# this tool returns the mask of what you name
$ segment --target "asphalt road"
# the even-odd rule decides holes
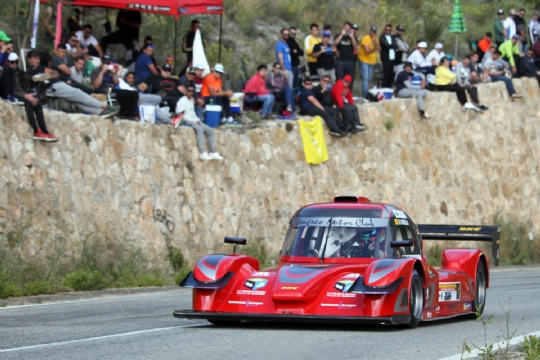
[[[0,309],[0,359],[212,359],[386,359],[438,359],[459,353],[464,339],[471,346],[484,344],[484,332],[482,324],[473,320],[457,319],[419,324],[417,329],[400,329],[392,327],[362,326],[267,324],[247,323],[235,328],[219,328],[199,320],[183,320],[172,318],[172,309],[191,308],[191,290],[180,289],[166,292],[118,296],[77,301],[4,308]],[[510,310],[510,326],[513,331],[519,324],[515,337],[540,330],[540,306],[540,268],[517,269],[495,269],[492,274],[485,315],[493,315],[494,324],[486,326],[488,343],[502,340],[501,332],[506,328],[505,313],[500,309]]]

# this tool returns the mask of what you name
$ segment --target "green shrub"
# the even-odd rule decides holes
[[[76,270],[66,275],[63,284],[76,291],[89,290],[99,290],[104,288],[107,286],[107,282],[100,272],[96,270],[92,271],[82,270]]]
[[[525,336],[524,349],[525,360],[535,360],[540,359],[540,337],[531,335],[526,337]]]
[[[160,276],[159,274],[152,275],[146,274],[144,274],[137,277],[137,279],[138,287],[159,286],[163,286],[167,285],[167,281]]]
[[[19,287],[12,283],[9,277],[6,273],[2,272],[0,272],[0,298],[6,298],[12,296],[20,296],[21,294],[21,290]]]
[[[37,281],[31,282],[25,285],[24,290],[24,295],[30,296],[35,295],[47,294],[54,293],[56,290],[53,285],[49,282],[45,280],[41,280]]]
[[[181,281],[188,275],[191,270],[192,269],[186,268],[184,268],[179,270],[174,274],[173,279],[174,277],[174,284],[180,284]]]
[[[505,217],[498,213],[494,218],[494,223],[501,226],[500,253],[500,260],[502,264],[523,265],[540,262],[540,235],[534,236],[531,225],[512,217]],[[490,257],[491,255],[491,249],[486,249]]]
[[[435,243],[437,244],[425,247],[426,255],[428,262],[431,266],[441,266],[442,255],[442,251],[447,248],[446,243],[444,245],[439,243]]]

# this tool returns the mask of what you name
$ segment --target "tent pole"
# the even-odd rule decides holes
[[[175,26],[174,31],[174,55],[175,67],[177,70],[177,41],[178,23],[178,17],[175,17],[175,23],[174,21]]]
[[[455,51],[455,58],[457,61],[458,57],[458,33],[456,33]]]
[[[221,56],[222,38],[222,23],[223,13],[221,13],[220,16],[220,22],[219,39],[219,43],[218,58],[218,62],[221,63]]]

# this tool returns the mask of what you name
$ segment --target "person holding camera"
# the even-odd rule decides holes
[[[350,22],[346,22],[343,27],[341,33],[334,38],[334,44],[336,48],[336,75],[337,79],[343,79],[345,75],[350,75],[353,83],[355,76],[355,50],[358,46],[358,41],[352,31],[352,25]]]
[[[329,41],[331,37],[331,33],[328,31],[323,31],[323,35],[321,43],[315,45],[313,48],[312,56],[317,59],[317,71],[320,80],[325,76],[329,76],[332,84],[336,82],[335,60],[335,56],[338,52],[335,46],[330,45]]]
[[[109,55],[103,55],[101,66],[93,70],[90,76],[91,82],[97,92],[107,94],[110,92],[114,93],[116,98],[120,106],[119,117],[130,120],[136,121],[136,118],[138,102],[139,97],[137,92],[126,90],[121,90],[116,88],[119,84],[118,74],[122,71],[122,67],[119,65],[115,65],[111,64],[111,60]]]

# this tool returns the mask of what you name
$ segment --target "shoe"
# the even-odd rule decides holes
[[[210,159],[213,160],[224,160],[224,156],[223,158],[219,153],[220,152],[213,152],[209,154]]]
[[[6,99],[10,104],[15,105],[24,105],[24,102],[21,101],[12,95],[8,95],[7,99]]]
[[[370,101],[369,100],[365,98],[361,98],[361,101],[364,103],[369,103]]]
[[[341,137],[341,133],[339,132],[330,131],[330,133],[329,131],[330,135],[338,137]]]
[[[41,129],[39,129],[34,133],[32,138],[35,140],[46,141],[48,141],[49,138],[48,135],[43,133]]]
[[[463,107],[464,109],[469,110],[475,110],[478,108],[475,105],[470,102],[466,102]]]
[[[37,74],[32,77],[32,80],[35,82],[43,82],[48,80],[52,77],[51,76],[50,74],[42,73],[41,74]]]
[[[363,131],[357,128],[352,128],[354,129],[350,129],[349,132],[351,134],[356,134],[361,132]]]
[[[484,111],[481,106],[476,106],[475,104],[475,109],[478,113],[479,112],[483,113]]]
[[[202,160],[212,160],[212,157],[206,152],[202,152],[204,153],[201,153],[199,157],[201,161]]]
[[[227,125],[228,123],[227,118],[222,118],[221,121],[221,125]]]
[[[292,108],[290,104],[288,106],[287,104],[286,111],[291,112],[292,112]]]
[[[349,132],[341,131],[340,133],[340,137],[343,138],[348,137],[352,134]]]
[[[107,95],[103,94],[90,94],[90,96],[100,101],[107,101]]]
[[[368,128],[369,127],[364,124],[360,123],[358,124],[356,124],[356,129],[363,130],[364,130]]]
[[[185,113],[182,113],[172,118],[172,125],[175,129],[179,127],[182,121],[184,114]]]
[[[513,93],[515,94],[512,94],[512,98],[521,98],[524,96],[522,95],[517,93]]]
[[[267,120],[274,120],[277,118],[273,115],[269,114],[268,115],[264,115],[262,118],[262,119]]]
[[[43,140],[45,141],[50,142],[57,142],[59,139],[54,136],[53,135],[49,133],[50,134],[45,134],[47,137],[48,138]]]
[[[430,117],[427,113],[423,112],[425,113],[421,114],[421,117],[424,119],[430,119]]]
[[[484,111],[490,110],[489,109],[489,108],[483,105],[480,105],[480,108]]]
[[[117,114],[119,110],[119,107],[115,106],[106,106],[104,110],[100,115],[100,117],[104,118],[108,118],[113,116]]]

